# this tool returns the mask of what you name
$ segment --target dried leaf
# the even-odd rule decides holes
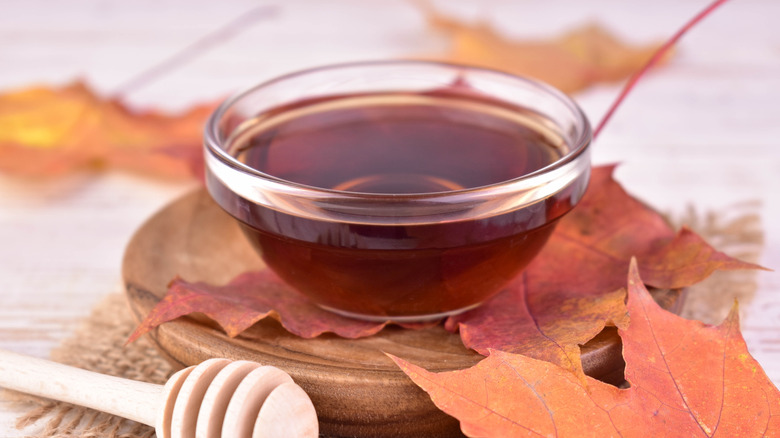
[[[447,35],[451,42],[449,52],[442,60],[497,69],[542,80],[565,92],[578,91],[598,82],[620,81],[634,73],[648,61],[657,49],[658,45],[635,47],[625,45],[602,28],[593,24],[578,28],[560,37],[547,41],[518,41],[506,37],[486,23],[466,23],[442,15],[425,2],[418,2],[426,15],[430,27],[435,31]]]
[[[445,326],[452,331],[459,329],[464,345],[486,355],[489,349],[520,353],[534,358],[551,362],[574,371],[580,371],[579,347],[601,331],[605,325],[618,325],[625,317],[622,292],[615,292],[625,283],[625,271],[632,256],[638,256],[641,269],[649,284],[663,288],[680,288],[699,282],[718,269],[753,269],[759,266],[734,259],[716,251],[690,230],[684,229],[676,236],[662,216],[628,194],[612,177],[614,166],[593,168],[589,188],[579,205],[563,219],[543,250],[518,279],[504,291],[477,309],[448,319]]]
[[[200,282],[193,283],[177,278],[170,283],[168,293],[154,308],[128,339],[130,343],[159,324],[193,313],[202,313],[217,322],[229,336],[235,337],[258,321],[270,316],[280,321],[287,331],[304,338],[312,338],[326,332],[331,332],[346,338],[358,338],[375,334],[388,324],[362,321],[340,316],[314,305],[303,295],[286,285],[275,274],[267,270],[248,272],[240,275],[224,286],[215,286]],[[428,327],[432,324],[402,324],[408,329]]]
[[[528,295],[534,291],[543,295],[543,290],[526,284],[528,276],[524,274],[505,290],[477,309],[449,318],[444,327],[451,331],[459,330],[464,345],[486,356],[491,349],[524,354],[535,359],[547,361],[573,371],[581,372],[580,347],[603,330],[606,325],[615,325],[626,318],[624,290],[592,296],[579,297],[564,290],[555,290],[545,299],[538,300],[531,308]]]
[[[169,116],[154,112],[133,112],[117,100],[102,100],[82,83],[77,82],[59,89],[36,87],[0,95],[0,171],[26,176],[51,176],[86,167],[113,167],[170,177],[183,177],[200,176],[201,170],[202,126],[214,105],[198,106],[179,116]]]
[[[489,357],[470,369],[434,374],[398,358],[391,357],[411,379],[428,393],[439,408],[458,419],[465,434],[474,437],[515,437],[546,436],[569,437],[635,437],[658,436],[746,437],[773,436],[780,434],[780,395],[759,365],[750,355],[739,331],[736,307],[721,326],[714,327],[683,319],[660,308],[646,290],[639,276],[636,262],[632,262],[629,275],[628,311],[631,323],[622,323],[619,332],[623,340],[626,376],[631,388],[620,389],[588,377],[582,377],[554,364],[506,352],[492,351]]]
[[[493,349],[525,354],[554,363],[576,372],[582,371],[578,348],[608,325],[618,325],[625,319],[624,293],[617,290],[624,284],[624,273],[632,255],[639,254],[647,263],[649,276],[662,287],[677,287],[698,282],[715,269],[750,269],[759,266],[735,260],[715,251],[692,232],[685,230],[676,237],[661,216],[626,193],[612,177],[613,166],[593,169],[590,188],[577,207],[562,220],[542,253],[507,289],[475,310],[448,319],[444,325],[451,331],[459,330],[465,346],[484,354]],[[368,336],[381,330],[387,323],[368,323],[349,319],[327,312],[312,304],[302,295],[286,285],[268,270],[243,274],[225,286],[215,286],[176,279],[172,282],[167,295],[149,314],[134,335],[132,339],[163,323],[191,313],[203,313],[217,321],[230,336],[235,336],[266,316],[277,318],[290,333],[307,338],[329,331],[348,338]]]

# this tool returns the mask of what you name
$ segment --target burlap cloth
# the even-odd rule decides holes
[[[81,368],[121,377],[163,384],[172,372],[170,365],[160,356],[148,340],[143,338],[130,345],[124,346],[125,341],[135,326],[122,294],[116,293],[107,296],[99,303],[72,336],[50,354],[53,360]],[[154,430],[150,427],[117,417],[64,403],[50,401],[5,390],[2,395],[23,407],[24,414],[18,419],[17,426],[31,437],[86,437],[134,438],[155,436]],[[700,214],[692,209],[682,217],[672,221],[676,224],[685,224],[696,231],[716,248],[740,259],[756,262],[763,247],[763,236],[756,203],[743,203],[717,213]],[[705,281],[689,289],[683,311],[685,317],[711,323],[718,323],[726,316],[736,297],[743,304],[750,301],[756,290],[755,272],[748,271],[718,272]]]

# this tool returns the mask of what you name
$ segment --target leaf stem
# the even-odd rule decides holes
[[[199,39],[173,55],[135,75],[116,87],[112,95],[118,97],[145,86],[164,75],[195,58],[212,47],[236,35],[255,22],[262,19],[274,16],[277,11],[276,5],[260,5],[247,10],[234,19]]]
[[[647,71],[660,61],[666,54],[681,38],[688,31],[699,22],[728,0],[716,0],[710,4],[691,19],[668,40],[657,50],[644,66],[631,77],[621,91],[617,98],[603,117],[594,131],[593,138],[596,138],[610,119],[613,114],[636,84],[644,75]]]

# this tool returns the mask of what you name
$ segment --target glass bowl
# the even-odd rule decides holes
[[[458,313],[476,306],[496,294],[529,264],[542,248],[560,218],[576,205],[586,189],[590,172],[589,147],[592,135],[588,120],[578,106],[564,94],[540,82],[492,70],[433,62],[391,61],[328,66],[287,75],[256,86],[226,101],[209,117],[204,133],[207,187],[214,200],[237,221],[264,261],[280,278],[320,306],[343,315],[368,320],[423,321]]]

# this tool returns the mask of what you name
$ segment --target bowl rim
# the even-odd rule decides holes
[[[282,75],[260,83],[237,93],[222,102],[206,121],[204,128],[204,152],[206,156],[206,172],[210,171],[212,167],[220,163],[247,176],[255,177],[281,192],[293,191],[318,198],[337,197],[367,200],[375,199],[412,200],[424,200],[454,197],[508,189],[521,190],[525,187],[536,186],[532,182],[569,165],[584,155],[592,142],[592,129],[588,118],[574,100],[556,88],[541,81],[494,69],[477,66],[436,61],[410,60],[394,60],[358,61],[332,64],[305,69]],[[388,66],[437,66],[496,75],[518,81],[549,95],[567,107],[576,118],[580,129],[571,150],[555,161],[539,169],[517,177],[486,185],[446,191],[414,193],[378,193],[338,190],[309,185],[277,177],[253,168],[239,161],[220,146],[223,139],[220,132],[220,121],[237,102],[251,94],[268,87],[300,77],[319,73],[325,71],[366,67],[379,67]]]

